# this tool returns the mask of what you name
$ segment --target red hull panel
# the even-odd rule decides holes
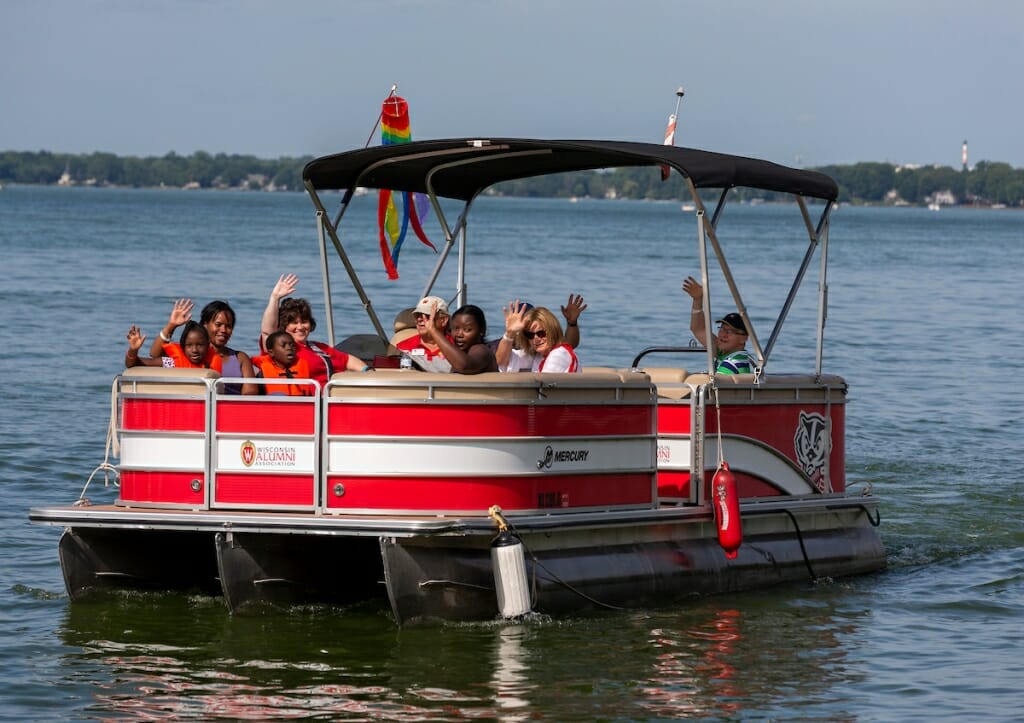
[[[516,404],[431,406],[420,404],[348,404],[330,404],[328,419],[328,434],[334,435],[386,436],[397,437],[436,436],[467,437],[511,437],[608,436],[626,434],[651,434],[653,427],[653,415],[649,406],[617,406],[573,405],[543,406]]]
[[[315,431],[315,403],[235,400],[221,398],[217,403],[216,429],[218,433],[233,433],[247,435],[293,434],[298,435],[312,435]]]
[[[202,471],[144,471],[124,470],[120,476],[120,501],[126,503],[165,504],[186,505],[200,507],[204,506],[204,490],[202,486],[195,492],[191,485],[193,480],[200,480],[201,486],[204,482]]]
[[[122,408],[122,428],[126,430],[167,431],[187,431],[204,432],[206,427],[206,405],[204,399],[162,399],[124,398]]]
[[[311,475],[296,476],[219,473],[216,477],[214,488],[214,504],[226,505],[280,507],[311,507],[315,504],[314,483]]]
[[[842,403],[827,406],[820,404],[796,405],[795,404],[757,406],[722,406],[721,411],[722,433],[753,438],[781,452],[822,488],[824,457],[816,458],[813,452],[804,446],[810,434],[806,433],[809,417],[831,420],[831,449],[828,459],[829,481],[833,492],[845,491],[845,407]],[[718,424],[714,408],[709,408],[705,425],[708,438],[717,433]],[[737,474],[741,496],[760,496],[764,492],[743,483]]]

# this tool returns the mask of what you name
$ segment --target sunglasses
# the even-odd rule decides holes
[[[523,334],[527,340],[532,340],[535,336],[544,339],[547,335],[545,329],[541,329],[536,331],[524,331]]]
[[[723,325],[719,327],[719,333],[725,333],[731,335],[741,335],[746,336],[746,333],[728,326]]]

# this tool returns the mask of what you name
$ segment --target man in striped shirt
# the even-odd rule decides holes
[[[740,314],[733,312],[714,322],[720,324],[717,336],[710,340],[716,359],[715,374],[732,374],[753,373],[757,363],[753,356],[745,349],[747,330]],[[707,347],[702,302],[703,286],[692,277],[687,277],[682,284],[683,291],[692,297],[690,329],[697,341]]]

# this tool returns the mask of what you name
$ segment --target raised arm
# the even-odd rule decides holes
[[[126,368],[137,366],[162,366],[163,362],[162,357],[140,357],[138,353],[145,341],[145,336],[138,327],[132,325],[127,333],[128,347],[125,358],[125,364]]]
[[[585,304],[582,296],[570,294],[568,298],[567,304],[561,307],[561,311],[566,321],[566,327],[564,337],[564,342],[576,349],[580,343],[580,331],[578,325],[578,319],[582,312],[587,309],[587,304]]]
[[[292,294],[297,287],[299,279],[296,275],[290,273],[281,275],[272,290],[262,317],[261,326],[261,332],[259,344],[261,351],[265,349],[265,341],[267,336],[278,330],[279,320],[279,307],[282,299]]]
[[[154,338],[150,351],[151,357],[158,358],[163,356],[163,344],[171,342],[176,329],[191,320],[191,315],[194,305],[191,299],[182,298],[175,301],[167,323],[161,330],[158,336]]]
[[[703,286],[692,277],[687,277],[682,284],[682,290],[691,297],[692,301],[690,317],[690,329],[696,340],[703,346],[707,347],[708,343],[706,336],[705,322],[702,305],[703,295]],[[711,341],[713,351],[717,351],[714,336]]]
[[[524,327],[526,310],[525,305],[517,299],[503,308],[505,323],[505,330],[495,352],[496,359],[500,370],[506,369],[510,360],[515,339]]]

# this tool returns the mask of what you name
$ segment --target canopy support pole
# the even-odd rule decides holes
[[[829,214],[832,204],[828,203],[822,217],[819,232],[821,247],[818,298],[818,320],[816,358],[816,377],[820,379],[823,359],[823,349],[824,329],[827,317],[828,296],[827,273]]]
[[[687,182],[698,209],[698,219],[701,223],[702,239],[702,249],[704,235],[710,241],[720,268],[741,317],[745,325],[757,358],[759,368],[763,368],[767,361],[727,261],[718,241],[715,226],[724,207],[728,190],[723,191],[714,213],[712,222],[707,219],[705,208],[691,179],[687,177]],[[707,302],[704,311],[707,339],[711,340],[710,326],[712,322],[709,302]],[[702,259],[702,282],[705,286],[705,299],[709,298],[707,273],[705,267],[706,261]],[[709,373],[713,373],[713,367],[709,366]],[[702,251],[702,257],[706,253]]]
[[[316,210],[318,229],[321,235],[326,232],[344,266],[365,310],[379,337],[386,344],[390,340],[383,328],[368,296],[365,291],[337,233],[337,226],[348,207],[354,194],[354,189],[348,189],[342,200],[342,207],[338,215],[338,221],[332,224],[323,205],[311,183],[306,180],[305,185]],[[328,311],[328,318],[332,320],[330,289],[327,283],[327,267],[325,249],[322,262],[324,280],[325,306]],[[334,346],[334,336],[333,323],[329,322],[329,340]],[[324,250],[327,244],[323,242]]]
[[[827,203],[816,228],[814,227],[805,201],[801,195],[796,198],[805,222],[809,238],[809,244],[775,324],[766,347],[766,353],[770,353],[781,331],[782,326],[789,313],[797,292],[801,284],[818,245],[827,238],[827,225],[832,203]],[[818,335],[818,346],[820,350],[823,337],[823,331],[819,326]],[[824,321],[819,310],[819,317]],[[820,362],[818,372],[820,375]]]

